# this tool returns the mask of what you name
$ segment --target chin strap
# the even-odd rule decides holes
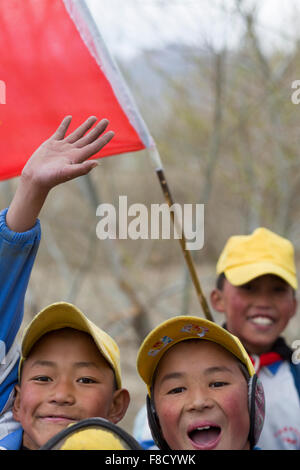
[[[147,410],[148,422],[151,433],[154,441],[156,445],[159,449],[160,450],[167,452],[171,450],[167,443],[163,437],[154,404],[152,399],[147,394],[146,400]]]

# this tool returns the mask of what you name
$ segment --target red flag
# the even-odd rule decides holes
[[[70,114],[74,117],[71,125],[75,128],[89,116],[94,115],[100,118],[108,118],[110,122],[109,128],[115,131],[115,138],[100,152],[100,157],[140,150],[153,145],[151,137],[132,99],[118,70],[108,54],[99,32],[84,1],[62,0],[0,0],[0,172],[0,179],[7,179],[19,175],[26,161],[37,147],[54,132],[63,117]]]

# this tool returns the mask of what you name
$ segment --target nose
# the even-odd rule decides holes
[[[272,304],[272,301],[271,296],[268,290],[266,289],[260,289],[257,293],[255,300],[256,307],[257,306],[266,309],[267,309],[271,308]]]
[[[71,405],[75,403],[75,396],[74,389],[71,382],[66,380],[60,380],[60,381],[56,383],[49,398],[50,403],[54,404],[63,405]]]
[[[209,394],[199,388],[197,388],[197,389],[189,393],[187,397],[186,408],[187,411],[202,411],[206,409],[210,409],[214,407],[214,402],[209,395]]]

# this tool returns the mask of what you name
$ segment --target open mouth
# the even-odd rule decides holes
[[[198,449],[211,449],[215,447],[218,443],[220,438],[221,433],[221,429],[219,426],[211,425],[207,425],[201,426],[195,428],[188,432],[189,439],[191,440],[194,446]]]

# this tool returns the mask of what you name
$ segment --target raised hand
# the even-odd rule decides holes
[[[6,222],[9,228],[16,232],[22,232],[31,228],[35,223],[50,190],[60,184],[88,173],[97,165],[96,161],[87,159],[102,149],[114,136],[114,132],[110,131],[103,134],[109,122],[104,118],[92,129],[98,118],[91,116],[81,125],[66,137],[66,133],[73,117],[66,116],[55,133],[36,150],[27,162],[23,169],[16,193],[6,215]]]
[[[102,135],[107,127],[108,123],[106,119],[101,120],[92,130],[90,130],[97,120],[97,117],[90,117],[80,126],[69,135],[65,137],[68,128],[71,122],[72,116],[66,116],[54,134],[37,149],[26,164],[22,172],[22,178],[28,180],[33,184],[37,185],[41,190],[49,190],[57,185],[88,173],[93,168],[98,165],[96,161],[87,159],[102,149],[113,137],[114,133],[110,131]]]

